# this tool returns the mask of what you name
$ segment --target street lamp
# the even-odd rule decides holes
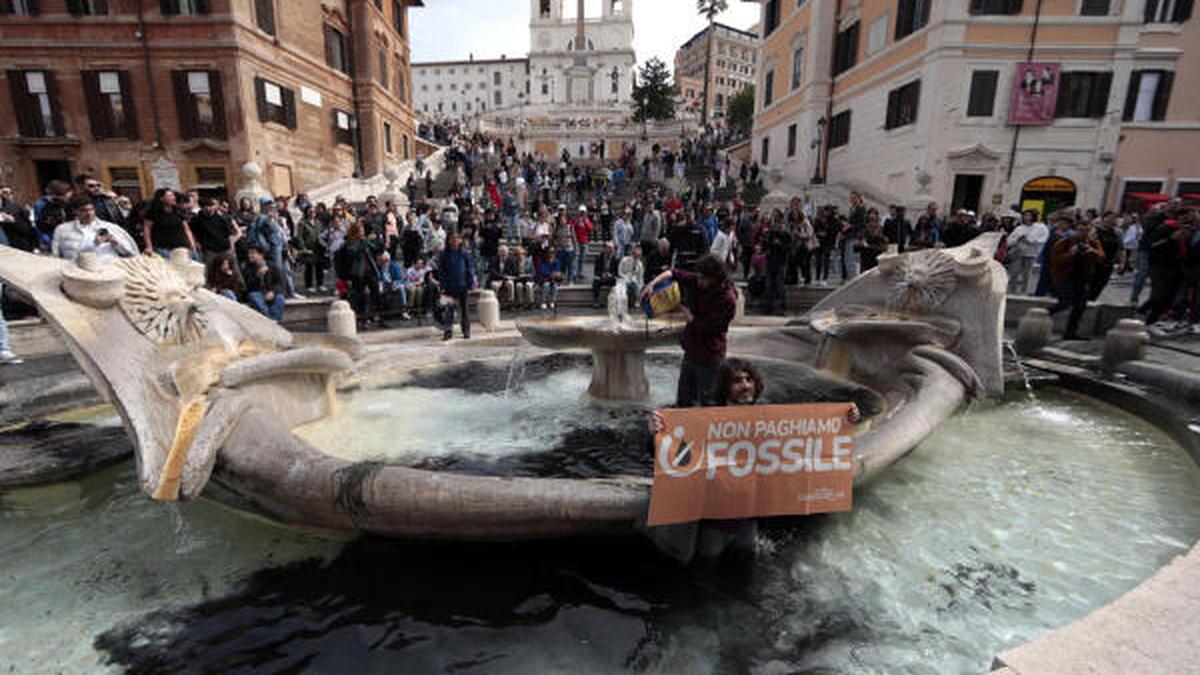
[[[817,120],[817,134],[811,143],[811,147],[815,148],[816,154],[814,174],[811,180],[811,184],[822,184],[824,181],[821,170],[821,148],[824,141],[824,133],[827,122],[826,117],[822,116]]]

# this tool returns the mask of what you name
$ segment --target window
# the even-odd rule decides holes
[[[255,0],[254,4],[255,8],[255,15],[257,27],[266,33],[273,36],[276,34],[275,15],[274,0]]]
[[[8,71],[7,75],[10,85],[10,90],[16,114],[20,136],[28,137],[56,137],[65,135],[55,78],[53,73],[48,71]]]
[[[409,150],[409,139],[407,135],[402,135],[402,153],[404,159],[409,159],[410,155]]]
[[[541,18],[545,18],[550,17],[551,13],[551,5],[550,0],[540,0],[539,7],[539,14]]]
[[[388,62],[386,52],[381,51],[378,55],[378,66],[377,75],[379,83],[383,85],[386,89],[389,80],[388,73]]]
[[[275,122],[293,130],[297,127],[294,91],[262,78],[255,78],[255,82],[258,116],[260,122]]]
[[[164,15],[200,15],[208,13],[208,4],[207,0],[160,0],[160,12]]]
[[[769,152],[770,148],[769,137],[764,137],[761,141],[761,163],[765,165],[769,164]]]
[[[967,111],[967,117],[992,117],[994,110],[994,104],[998,81],[999,71],[973,71],[971,80]]]
[[[780,20],[780,11],[779,0],[767,0],[764,11],[765,17],[765,24],[763,34],[763,38],[769,35],[778,27]]]
[[[1084,16],[1107,16],[1110,11],[1111,0],[1083,0],[1080,9],[1080,14]]]
[[[793,51],[792,70],[791,89],[794,90],[799,87],[803,79],[804,51],[803,47],[798,47]]]
[[[1146,23],[1182,23],[1190,18],[1193,4],[1193,0],[1146,0],[1144,19]]]
[[[494,105],[498,107],[503,105],[502,100],[503,102],[502,93],[500,90],[495,90],[493,96]]]
[[[1175,196],[1188,195],[1193,195],[1200,194],[1200,181],[1178,180],[1175,185]]]
[[[773,101],[774,87],[774,69],[766,73],[764,80],[764,90],[763,107],[765,108],[771,105]]]
[[[0,16],[5,15],[30,15],[35,16],[39,14],[39,4],[38,0],[0,0]]]
[[[797,147],[797,124],[791,124],[787,130],[787,157],[791,158],[795,156]]]
[[[715,97],[715,107],[719,108],[724,106],[724,98],[723,94],[718,92]]]
[[[971,14],[982,15],[1012,15],[1021,13],[1023,4],[1022,0],[971,0],[969,10]]]
[[[396,81],[396,90],[397,98],[404,102],[408,102],[406,83],[403,71],[398,69]]]
[[[868,29],[866,51],[866,56],[871,56],[886,48],[891,15],[886,12],[873,20]]]
[[[897,8],[895,36],[896,42],[924,27],[928,23],[931,0],[899,0]]]
[[[835,77],[856,65],[859,37],[859,21],[852,24],[837,34],[834,48],[833,71]]]
[[[325,50],[326,62],[328,66],[345,74],[350,74],[349,61],[345,36],[339,30],[327,24],[324,26],[325,38]]]
[[[500,72],[493,72],[493,84],[499,87],[502,83],[502,76]]]
[[[220,71],[172,71],[172,79],[181,139],[199,138],[226,138],[226,129]]]
[[[406,35],[406,15],[403,3],[398,0],[393,0],[392,5],[392,14],[393,26],[396,32],[404,38]]]
[[[919,108],[920,88],[920,80],[917,80],[889,92],[885,123],[885,129],[892,129],[916,123]]]
[[[336,109],[333,109],[333,120],[334,142],[339,145],[353,145],[353,131],[351,122],[352,117],[348,112]]]
[[[828,146],[830,149],[844,146],[848,144],[850,139],[851,121],[851,111],[847,110],[833,116],[830,121],[829,130]]]
[[[137,116],[133,107],[133,97],[128,71],[82,71],[82,80],[93,137],[97,139],[121,138],[138,139]]]
[[[384,133],[384,139],[385,151],[388,155],[394,153],[393,144],[392,125],[385,121],[383,125]]]
[[[1062,72],[1055,114],[1055,118],[1099,118],[1105,114],[1112,80],[1112,72]]]
[[[108,168],[109,183],[113,192],[127,197],[135,202],[142,199],[142,195],[139,169],[135,167],[115,167]]]
[[[107,0],[67,0],[67,9],[70,14],[77,16],[104,15],[108,15],[108,4]]]
[[[1123,113],[1123,120],[1136,122],[1153,121],[1161,121],[1165,119],[1167,106],[1169,102],[1174,76],[1174,72],[1161,70],[1140,70],[1132,72]]]

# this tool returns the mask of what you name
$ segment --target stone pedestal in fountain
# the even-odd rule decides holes
[[[607,318],[563,317],[517,321],[517,326],[525,339],[536,346],[553,349],[586,348],[592,350],[593,370],[587,393],[599,399],[623,401],[642,400],[649,395],[649,383],[645,373],[646,351],[651,348],[677,344],[685,324],[681,322],[647,321],[643,318],[629,318],[627,314],[611,311],[618,305],[624,307],[623,294],[609,297],[618,297],[621,301],[611,300],[610,305],[611,316]]]

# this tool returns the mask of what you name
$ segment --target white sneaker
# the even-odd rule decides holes
[[[550,308],[551,310],[555,310],[556,308],[556,303],[550,303]]]
[[[292,299],[299,300],[305,300],[308,298],[307,297],[303,295],[298,293],[294,293],[292,297]]]
[[[1200,323],[1196,323],[1191,326],[1191,333],[1194,334],[1200,334]]]
[[[18,364],[23,363],[23,359],[19,358],[15,353],[10,350],[2,350],[0,353],[0,362],[7,364]]]
[[[542,310],[546,310],[547,308],[547,304],[545,303],[541,303],[540,305],[540,309]]]
[[[1153,336],[1158,337],[1164,337],[1169,334],[1169,328],[1167,324],[1160,321],[1151,325],[1147,328],[1147,332]]]

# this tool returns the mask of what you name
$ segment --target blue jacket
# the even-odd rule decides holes
[[[471,289],[475,282],[475,272],[473,260],[467,251],[462,248],[456,250],[448,248],[443,251],[439,261],[437,272],[437,277],[444,293],[453,295],[465,292]]]

